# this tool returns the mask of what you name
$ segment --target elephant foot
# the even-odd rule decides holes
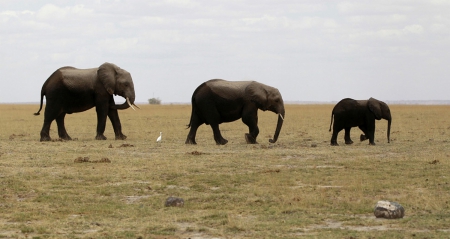
[[[197,143],[196,144],[195,140],[187,138],[185,142],[185,144],[187,144],[196,145]]]
[[[40,133],[40,142],[49,141],[51,141],[51,138],[48,132],[42,131]]]
[[[355,143],[351,140],[345,140],[345,144],[349,145]]]
[[[360,137],[360,141],[363,141],[368,139],[365,135],[361,134]]]
[[[94,138],[97,140],[106,140],[107,138],[103,135],[98,135]]]
[[[224,145],[228,143],[228,140],[227,140],[223,138],[219,140],[216,140],[216,144],[219,145]]]
[[[369,142],[369,145],[376,145],[375,142]]]
[[[128,137],[126,135],[120,134],[115,136],[115,140],[124,140]],[[105,138],[106,140],[106,137]]]
[[[339,144],[335,141],[332,140],[330,144],[332,146],[339,146]]]
[[[257,144],[256,139],[252,136],[250,134],[246,133],[245,135],[245,139],[248,145],[249,144]]]
[[[68,135],[64,135],[66,136],[60,136],[61,141],[62,140],[70,141],[73,139]]]
[[[47,136],[43,137],[41,137],[40,140],[40,142],[51,141],[51,138]]]

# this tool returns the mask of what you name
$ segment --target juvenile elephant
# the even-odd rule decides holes
[[[330,127],[329,131],[331,131],[331,126],[333,123],[333,114],[334,118],[333,132],[331,140],[331,145],[338,145],[337,140],[338,133],[343,129],[345,129],[345,135],[344,139],[346,144],[352,144],[353,142],[350,137],[350,133],[351,127],[358,127],[365,133],[360,136],[361,141],[369,139],[369,144],[374,145],[375,120],[385,119],[388,120],[387,138],[390,143],[390,131],[392,119],[390,110],[387,104],[381,101],[371,98],[368,100],[357,100],[346,98],[336,104],[332,111]]]
[[[219,124],[226,122],[231,122],[240,119],[249,127],[249,133],[245,134],[246,143],[255,144],[259,133],[257,112],[259,108],[264,111],[269,110],[279,115],[274,137],[268,141],[274,144],[277,140],[284,120],[285,110],[282,97],[278,89],[255,81],[227,81],[219,79],[214,79],[203,83],[194,91],[192,98],[192,111],[189,125],[190,129],[189,133],[185,142],[187,144],[196,144],[195,138],[198,127],[204,123],[211,126],[216,144],[221,145],[225,144],[229,141],[223,138],[219,129]]]
[[[107,138],[103,135],[105,128],[107,115],[113,126],[116,139],[126,139],[126,137],[122,132],[121,125],[117,109],[126,109],[134,106],[135,94],[133,82],[130,73],[111,63],[104,63],[99,68],[83,69],[79,69],[72,67],[62,67],[55,71],[46,81],[42,87],[40,105],[39,111],[34,115],[39,115],[42,108],[43,101],[43,97],[46,96],[46,103],[44,119],[44,123],[40,135],[40,141],[51,141],[49,132],[52,121],[56,119],[59,138],[66,140],[72,140],[66,131],[64,124],[65,115],[85,111],[95,106],[97,114],[97,134],[95,139],[100,140],[104,140]],[[114,101],[113,94],[123,96],[127,101],[120,105],[116,105]]]

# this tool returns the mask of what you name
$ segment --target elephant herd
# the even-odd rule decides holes
[[[64,121],[65,115],[80,112],[96,107],[97,117],[97,140],[106,140],[104,134],[107,118],[111,121],[115,135],[115,139],[127,139],[123,133],[118,113],[119,109],[134,108],[135,96],[134,86],[131,75],[129,72],[111,63],[104,63],[99,68],[81,69],[66,66],[58,69],[44,82],[41,91],[40,108],[35,115],[39,115],[43,104],[43,97],[46,96],[46,102],[43,127],[40,133],[40,141],[51,141],[49,132],[51,123],[56,120],[59,138],[66,140],[72,140],[65,128]],[[219,124],[240,119],[248,126],[249,132],[244,135],[247,143],[254,144],[259,133],[257,109],[264,111],[268,110],[279,115],[273,139],[268,140],[272,143],[276,142],[282,127],[285,115],[284,102],[278,89],[255,81],[227,81],[219,79],[214,79],[205,82],[196,88],[191,99],[192,111],[188,128],[190,128],[185,144],[196,144],[195,138],[198,127],[204,124],[211,126],[216,144],[223,145],[229,142],[221,135]],[[344,140],[346,144],[354,143],[350,138],[350,128],[358,127],[365,133],[360,136],[361,141],[369,139],[369,144],[374,145],[375,120],[386,119],[388,123],[387,139],[390,143],[390,128],[392,119],[388,105],[381,101],[371,98],[367,100],[357,100],[346,98],[337,103],[332,112],[331,117],[330,131],[333,124],[331,145],[337,145],[337,135],[343,128],[345,132]],[[120,105],[115,104],[113,95],[118,95],[125,98],[126,102]]]

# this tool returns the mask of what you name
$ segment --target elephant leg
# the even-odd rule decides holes
[[[370,138],[369,136],[369,145],[376,145],[374,141],[374,137],[373,134]]]
[[[331,139],[331,145],[334,146],[339,146],[339,144],[337,142],[337,138],[339,133],[342,129],[343,128],[336,127],[336,121],[335,124],[333,127],[333,131]]]
[[[102,106],[102,107],[97,106],[96,108],[97,116],[97,134],[95,138],[97,140],[104,140],[108,139],[104,136],[105,126],[106,128],[106,122],[108,111],[108,109],[107,108]]]
[[[58,109],[58,111],[60,107],[59,105],[55,105],[52,101],[48,101],[46,106],[45,108],[44,121],[43,126],[40,133],[40,141],[51,141],[50,132],[50,127],[52,122],[57,116],[54,109]]]
[[[53,120],[44,120],[44,123],[40,133],[40,140],[41,142],[46,141],[51,141],[51,138],[49,134],[50,127]]]
[[[190,124],[190,130],[187,137],[185,144],[197,144],[195,139],[198,127],[202,125],[204,123],[202,122],[201,122],[198,116],[194,113],[193,114],[191,118],[192,118]]]
[[[259,133],[259,129],[257,123],[258,122],[257,111],[255,111],[250,114],[246,115],[245,114],[242,116],[242,120],[244,124],[246,124],[249,128],[249,133],[246,133],[245,136],[246,142],[249,144],[257,144],[257,143],[256,139]]]
[[[122,129],[120,119],[118,113],[119,112],[115,109],[109,109],[108,114],[108,116],[112,124],[115,134],[115,139],[118,140],[124,140],[128,137],[122,133]]]
[[[369,144],[371,145],[375,145],[374,138],[374,134],[375,130],[370,130],[368,136],[369,134]]]
[[[68,134],[65,128],[64,120],[66,115],[66,113],[61,113],[56,119],[56,121],[58,129],[58,134],[60,139],[67,140],[72,140],[72,139]]]
[[[345,130],[344,141],[345,139],[345,144],[353,144],[353,142],[350,137],[350,133],[351,127],[346,127]]]
[[[210,124],[213,131],[214,138],[215,140],[217,145],[224,145],[229,141],[223,138],[219,129],[219,125],[217,124]]]
[[[362,126],[357,126],[359,127],[361,131],[363,131],[364,134],[361,134],[360,137],[360,141],[363,141],[368,139],[367,135],[368,135],[366,126],[364,125],[360,125]]]
[[[195,140],[197,130],[199,126],[200,125],[197,125],[191,124],[189,133],[188,134],[187,138],[185,142],[185,144],[195,144],[193,145],[197,144]]]
[[[222,123],[222,119],[220,114],[218,110],[215,105],[211,104],[209,101],[205,101],[198,105],[198,108],[201,108],[203,112],[207,112],[208,113],[203,115],[205,119],[205,123],[210,125],[213,131],[213,133],[214,139],[217,145],[225,145],[229,141],[222,137],[221,133],[219,129],[219,124]],[[203,122],[199,120],[199,117],[195,119],[199,122]]]

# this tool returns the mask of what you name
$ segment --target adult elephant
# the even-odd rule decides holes
[[[223,138],[219,129],[219,124],[226,122],[231,122],[240,119],[249,127],[249,133],[245,134],[246,143],[255,144],[259,133],[257,112],[259,108],[264,111],[268,110],[278,114],[278,121],[273,139],[268,140],[274,144],[277,140],[284,120],[285,110],[282,97],[278,89],[255,81],[227,81],[219,79],[214,79],[203,83],[194,91],[192,98],[192,111],[189,125],[190,129],[189,133],[185,142],[187,144],[196,144],[195,138],[198,127],[204,123],[211,126],[216,144],[221,145],[225,144],[229,141]]]
[[[99,68],[83,69],[79,69],[72,67],[62,67],[55,71],[46,81],[42,87],[40,105],[39,111],[34,115],[39,115],[42,109],[43,97],[46,96],[46,103],[44,119],[44,123],[40,135],[40,141],[50,141],[51,139],[49,132],[52,121],[56,119],[59,138],[66,140],[72,140],[66,131],[64,121],[66,114],[70,114],[85,111],[95,106],[97,114],[97,134],[95,139],[100,140],[106,140],[104,134],[107,116],[109,117],[114,129],[116,139],[126,139],[126,137],[122,132],[121,125],[117,109],[126,109],[134,106],[135,96],[134,86],[130,73],[111,63],[104,63]],[[123,96],[127,101],[120,105],[116,105],[114,101],[113,94]]]
[[[390,110],[387,104],[371,97],[369,100],[356,100],[349,98],[345,98],[336,104],[332,111],[330,128],[329,131],[331,131],[331,126],[333,123],[333,115],[334,117],[333,133],[331,140],[331,145],[338,145],[337,140],[338,133],[343,129],[345,129],[345,134],[344,138],[346,144],[352,144],[353,142],[350,137],[350,131],[351,127],[358,127],[365,133],[360,136],[361,141],[369,139],[369,145],[375,145],[374,139],[375,125],[375,120],[385,119],[388,120],[387,137],[389,144],[390,140],[390,131],[392,119]]]

